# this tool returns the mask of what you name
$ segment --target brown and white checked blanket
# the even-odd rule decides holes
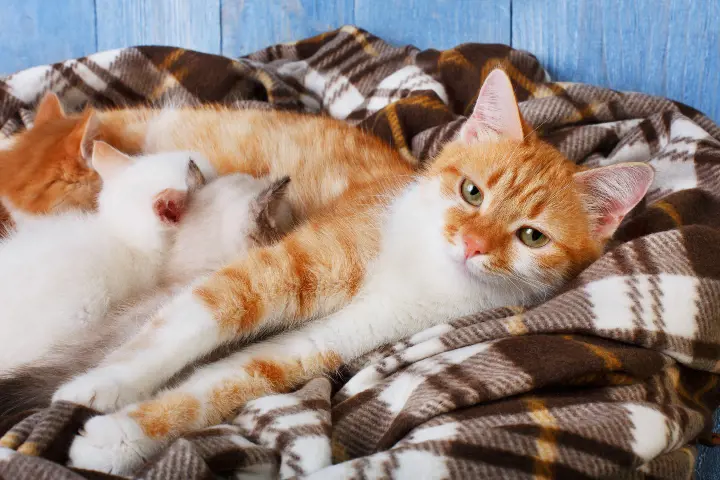
[[[147,463],[136,478],[177,479],[294,477],[331,478],[690,478],[698,440],[710,442],[710,415],[718,404],[720,361],[720,128],[692,108],[660,98],[569,83],[551,83],[534,56],[502,45],[467,44],[445,51],[393,47],[367,32],[350,26],[317,37],[272,47],[237,60],[166,47],[128,48],[19,72],[0,81],[0,125],[5,136],[31,124],[34,104],[47,89],[57,91],[70,107],[176,102],[249,105],[316,112],[344,119],[383,138],[403,152],[408,161],[424,165],[457,130],[488,71],[500,65],[512,76],[525,118],[572,160],[591,166],[627,161],[649,162],[658,173],[648,198],[622,227],[609,251],[560,295],[533,309],[506,308],[458,319],[376,352],[335,380],[317,378],[295,393],[263,398],[249,403],[230,424],[217,426],[180,439]],[[99,474],[63,467],[72,435],[93,412],[67,403],[0,420],[0,434],[10,429],[0,449],[0,479],[39,479],[107,478]]]

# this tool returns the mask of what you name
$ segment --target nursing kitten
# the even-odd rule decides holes
[[[94,214],[71,212],[34,219],[0,244],[0,373],[41,357],[59,339],[74,337],[103,319],[111,307],[157,285],[160,270],[171,243],[171,233],[183,214],[187,197],[206,181],[201,173],[189,152],[176,152],[133,159],[102,143],[97,143],[92,158],[92,164],[104,183],[98,199],[99,211]]]
[[[653,170],[645,164],[630,163],[582,171],[524,127],[509,79],[502,71],[493,71],[484,82],[474,110],[455,141],[448,144],[426,172],[415,176],[398,175],[342,194],[334,204],[271,247],[259,248],[179,293],[154,316],[150,327],[107,357],[98,368],[61,387],[53,399],[73,401],[112,413],[90,419],[70,449],[71,464],[118,474],[130,472],[175,437],[231,418],[246,401],[277,392],[286,392],[373,349],[455,317],[503,305],[529,304],[550,294],[594,260],[626,214],[641,200],[653,180]],[[216,363],[203,367],[175,388],[159,392],[150,400],[132,403],[151,395],[154,389],[192,361],[225,342],[253,338],[264,331],[278,329],[295,329],[252,345]]]
[[[217,106],[172,109],[144,108],[105,110],[86,109],[82,114],[66,115],[55,94],[49,93],[40,102],[33,127],[10,138],[0,149],[0,200],[15,218],[24,214],[42,214],[76,208],[91,210],[95,208],[94,200],[101,183],[87,163],[92,151],[92,140],[103,140],[125,153],[142,154],[181,150],[195,151],[205,155],[220,174],[239,172],[278,179],[287,176],[293,179],[288,188],[288,198],[297,219],[305,219],[322,210],[346,191],[362,188],[386,177],[413,173],[413,169],[401,155],[379,139],[341,121],[325,117],[286,112],[251,109],[240,110]]]
[[[111,351],[137,332],[152,315],[181,288],[200,276],[209,274],[234,259],[246,254],[249,248],[272,243],[292,228],[292,219],[289,214],[285,194],[289,179],[274,181],[259,179],[243,174],[235,174],[221,177],[209,183],[190,197],[183,217],[173,235],[172,245],[159,269],[159,286],[116,308],[103,318],[80,328],[73,336],[54,342],[49,352],[40,358],[0,376],[0,414],[6,414],[14,410],[48,406],[55,390],[66,381],[96,365]],[[106,213],[101,209],[98,215]]]

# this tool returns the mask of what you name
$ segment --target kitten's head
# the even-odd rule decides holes
[[[198,276],[209,273],[227,264],[246,253],[251,247],[267,245],[277,240],[293,227],[293,219],[289,202],[286,197],[289,177],[273,180],[238,173],[220,177],[212,181],[190,198],[186,214],[178,229],[168,265],[167,278],[170,282],[186,283]]]
[[[72,209],[93,210],[96,206],[96,196],[101,184],[99,177],[83,158],[82,153],[98,128],[98,122],[90,110],[71,117],[66,116],[57,96],[50,93],[43,98],[37,109],[33,127],[10,138],[0,149],[0,197],[9,202],[9,207],[31,214],[44,214]]]
[[[521,117],[509,78],[499,69],[490,74],[482,87],[472,115],[462,127],[457,139],[446,146],[427,173],[427,178],[438,185],[447,207],[444,216],[444,233],[450,255],[478,278],[521,290],[527,299],[548,295],[597,258],[625,215],[642,199],[653,180],[653,169],[647,165],[638,163],[619,164],[590,170],[581,169],[568,160],[555,148],[543,142],[526,126]]]
[[[98,213],[118,226],[140,231],[144,229],[157,230],[158,227],[178,225],[187,210],[188,196],[204,184],[206,179],[193,158],[197,158],[202,164],[207,164],[206,160],[199,154],[191,152],[169,152],[135,157],[131,157],[100,141],[96,141],[93,148],[92,165],[102,179],[102,189],[98,197]]]

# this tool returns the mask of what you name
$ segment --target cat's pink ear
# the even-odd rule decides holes
[[[58,96],[52,92],[48,92],[40,101],[36,110],[36,114],[33,123],[34,126],[40,125],[49,121],[63,118],[67,118]]]
[[[584,171],[574,174],[574,180],[583,193],[583,200],[591,221],[591,233],[603,241],[609,239],[618,227],[625,216],[640,202],[647,192],[654,178],[654,170],[649,165],[641,163],[624,163]]]
[[[96,141],[93,143],[92,156],[92,166],[98,173],[103,180],[110,178],[116,175],[127,168],[133,162],[131,158],[103,141]]]
[[[499,69],[495,69],[487,77],[481,88],[472,114],[461,128],[458,139],[467,144],[496,140],[503,137],[519,141],[525,139],[523,124],[511,82],[506,73]]]
[[[187,202],[187,192],[175,189],[166,189],[159,193],[155,198],[153,206],[155,213],[164,223],[172,225],[179,223],[186,210]]]

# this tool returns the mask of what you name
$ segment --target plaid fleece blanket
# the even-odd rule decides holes
[[[556,297],[528,311],[513,306],[454,320],[372,353],[334,379],[317,378],[296,392],[251,401],[233,421],[182,438],[146,464],[136,479],[293,478],[690,478],[698,441],[711,442],[711,413],[718,404],[720,361],[720,128],[696,110],[665,99],[571,83],[552,83],[534,56],[502,45],[466,44],[444,51],[391,46],[365,31],[350,26],[296,43],[277,45],[237,60],[167,47],[127,48],[23,71],[0,81],[0,126],[5,136],[31,124],[34,105],[46,89],[58,92],[69,107],[124,105],[159,102],[220,103],[315,112],[341,118],[382,138],[419,166],[431,161],[471,109],[485,75],[499,65],[512,77],[525,119],[573,161],[591,166],[627,161],[648,162],[658,171],[648,196],[621,228],[606,254]],[[0,478],[106,479],[105,475],[63,467],[73,435],[94,412],[66,403],[1,419]]]

